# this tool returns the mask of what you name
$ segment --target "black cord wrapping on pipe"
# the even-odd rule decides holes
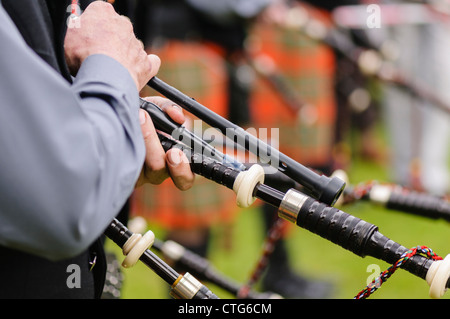
[[[406,212],[434,219],[443,219],[450,222],[450,203],[440,198],[427,194],[416,192],[397,192],[394,190],[391,194],[386,204],[387,208]]]
[[[191,151],[188,147],[184,146],[178,142],[165,136],[160,133],[158,133],[159,138],[164,150],[166,151],[172,148],[178,148],[183,151],[190,163],[191,170],[195,173],[211,180],[228,188],[232,189],[235,180],[240,172],[228,166],[218,162],[211,158]]]
[[[310,231],[362,257],[369,256],[379,259],[391,264],[397,261],[408,249],[383,235],[378,231],[378,227],[346,213],[336,208],[330,207],[309,197],[302,206],[297,217],[297,225]],[[401,267],[424,280],[429,268],[434,261],[419,255],[415,255]]]

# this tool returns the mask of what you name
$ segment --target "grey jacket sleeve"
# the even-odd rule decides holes
[[[127,70],[115,60],[104,55],[92,55],[84,61],[72,86],[29,49],[3,9],[0,4],[0,236],[0,245],[39,255],[54,260],[73,256],[84,250],[101,234],[131,194],[143,164],[145,152],[138,116],[138,94],[135,84]]]

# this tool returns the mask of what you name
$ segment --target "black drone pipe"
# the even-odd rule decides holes
[[[395,263],[408,249],[381,234],[376,226],[333,207],[320,202],[311,197],[293,189],[284,193],[258,182],[254,187],[253,196],[278,208],[279,216],[348,250],[361,257],[370,256],[384,261],[391,264]],[[193,172],[236,191],[235,182],[241,174],[247,173],[238,171],[192,151],[186,148],[176,141],[160,135],[161,144],[165,150],[175,147],[180,148],[190,160],[191,168]],[[420,255],[414,255],[402,265],[402,268],[419,277],[425,279],[430,268],[435,261]],[[450,278],[446,278],[446,287],[450,288]]]
[[[343,200],[343,204],[351,203],[357,200],[365,200],[382,206],[388,209],[415,215],[432,219],[443,219],[450,223],[450,202],[444,197],[438,196],[425,192],[413,190],[396,184],[388,183],[381,183],[374,181],[363,183],[353,186],[348,184],[344,191]]]
[[[225,276],[214,268],[208,260],[197,254],[187,249],[181,245],[173,241],[163,241],[155,239],[152,248],[162,252],[165,257],[176,263],[176,265],[195,275],[200,280],[205,280],[214,284],[237,297],[242,286],[242,285]],[[248,299],[257,299],[280,298],[279,296],[272,293],[262,293],[250,291],[246,297]]]
[[[219,130],[223,134],[247,150],[255,154],[262,162],[267,163],[273,166],[283,173],[304,186],[310,192],[311,196],[330,205],[335,203],[343,191],[345,184],[342,180],[319,175],[290,158],[233,123],[215,113],[185,94],[154,76],[148,83],[149,86],[179,105],[195,116],[204,121],[209,125]]]
[[[391,210],[395,210],[432,219],[443,219],[450,223],[450,202],[449,202],[443,198],[426,193],[406,189],[398,185],[382,184],[376,184],[369,186],[368,192],[361,198],[381,205]],[[348,193],[352,192],[351,187]]]
[[[219,299],[207,287],[203,285],[188,273],[183,276],[178,273],[156,255],[148,249],[144,249],[143,253],[139,253],[139,260],[141,261],[150,268],[172,287],[171,294],[174,298],[181,299]],[[123,248],[129,242],[133,235],[131,231],[118,220],[114,219],[104,233],[109,238],[120,247]]]

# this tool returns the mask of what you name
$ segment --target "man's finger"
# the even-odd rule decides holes
[[[192,187],[194,183],[195,178],[195,174],[191,170],[188,160],[184,153],[178,149],[170,149],[166,154],[166,160],[168,164],[167,166],[171,177],[176,187],[181,190],[186,190]]]
[[[160,68],[161,64],[161,60],[160,59],[157,55],[151,54],[147,56],[151,64],[150,78],[155,77],[158,72]]]
[[[139,114],[142,132],[146,149],[145,166],[145,175],[151,183],[159,184],[163,181],[168,177],[168,173],[166,169],[165,157],[165,153],[150,117],[147,112],[141,109]]]

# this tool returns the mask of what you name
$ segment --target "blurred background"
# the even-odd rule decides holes
[[[287,155],[303,165],[328,176],[339,170],[346,173],[349,187],[374,181],[398,185],[410,191],[422,192],[448,201],[450,155],[450,62],[447,55],[450,50],[450,2],[442,0],[430,1],[368,1],[224,0],[112,0],[118,12],[130,17],[148,52],[160,56],[162,64],[158,77],[244,129],[268,129],[265,138]],[[233,191],[198,176],[194,188],[184,192],[178,191],[169,180],[158,186],[147,186],[136,190],[129,202],[123,221],[141,217],[160,240],[172,240],[208,260],[219,271],[241,285],[248,281],[261,255],[265,237],[277,218],[276,210],[258,200],[250,209],[237,208]],[[384,272],[390,265],[370,257],[361,258],[301,228],[283,224],[268,263],[252,288],[260,292],[272,291],[286,298],[352,298],[366,286],[368,277],[373,278],[373,266]],[[449,222],[391,210],[363,199],[338,203],[340,209],[378,226],[381,233],[408,248],[424,244],[445,257],[448,252]],[[169,298],[167,284],[142,263],[129,270],[112,267],[106,298]],[[400,269],[370,298],[428,298],[428,286],[425,281]],[[112,243],[106,242],[112,264],[122,259],[120,250]],[[212,284],[204,283],[221,298],[236,298],[232,294]],[[187,117],[186,127],[193,128],[196,118],[185,112]],[[285,191],[286,185],[275,179],[273,187]],[[246,154],[238,152],[231,154],[245,160]],[[158,95],[149,88],[142,95]],[[173,267],[180,272],[184,270],[175,263]]]

